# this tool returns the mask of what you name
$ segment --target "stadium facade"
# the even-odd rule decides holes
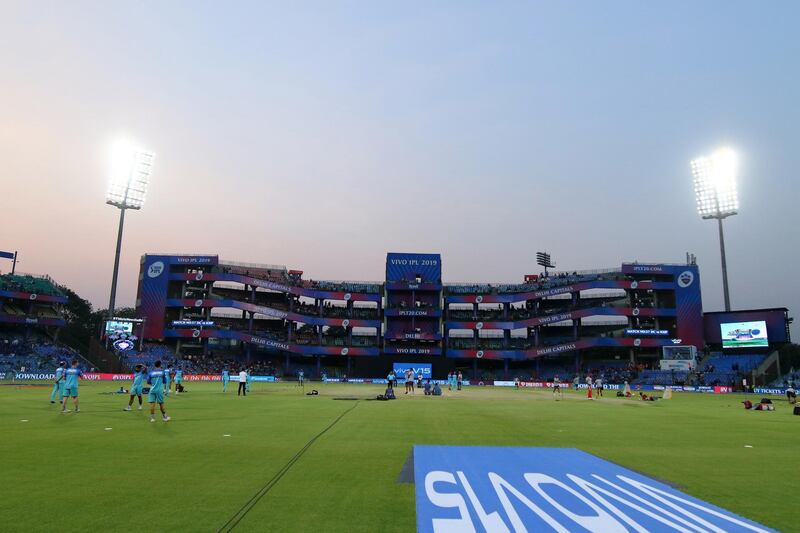
[[[290,357],[324,357],[326,365],[352,359],[395,360],[411,358],[447,367],[501,361],[506,365],[536,362],[543,358],[594,357],[609,358],[660,357],[663,346],[692,346],[701,351],[705,344],[699,272],[696,264],[653,264],[623,263],[619,268],[524,277],[525,283],[511,284],[476,283],[462,284],[443,283],[441,255],[388,253],[386,260],[386,274],[384,282],[323,281],[303,279],[303,272],[276,265],[248,264],[220,260],[216,255],[145,254],[141,259],[136,315],[144,319],[144,340],[170,343],[179,354],[241,351],[249,357],[258,352],[280,353]]]

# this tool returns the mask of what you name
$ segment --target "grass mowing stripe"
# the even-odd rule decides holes
[[[351,407],[342,413],[326,427],[311,439],[251,498],[217,531],[221,532],[231,532],[239,523],[250,511],[272,488],[299,459],[308,450],[312,444],[338,423],[343,417],[355,409],[359,402],[359,400]]]

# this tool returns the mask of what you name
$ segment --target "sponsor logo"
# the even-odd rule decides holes
[[[641,340],[640,338],[636,338],[635,340],[634,338],[633,344],[635,347],[639,347],[640,346],[642,341]]]
[[[632,311],[632,315],[635,316],[639,316],[640,312],[640,309],[638,308],[634,308]]]
[[[38,297],[39,296],[35,293],[31,293],[33,294],[30,294],[29,299],[32,300],[32,301],[37,299]]]
[[[630,285],[631,290],[632,289],[636,289],[638,286],[638,281],[632,281]]]
[[[408,354],[428,354],[432,353],[432,350],[427,348],[396,348],[395,350],[390,352],[388,350],[387,353]]]
[[[135,346],[133,342],[127,339],[121,339],[113,342],[113,346],[116,350],[121,351],[126,351],[131,349]]]
[[[694,275],[692,271],[687,270],[681,273],[678,277],[677,282],[679,287],[684,288],[689,287],[693,283],[694,279]]]
[[[183,264],[211,264],[215,261],[210,257],[176,257],[176,263]]]
[[[391,265],[404,266],[435,266],[439,263],[437,259],[415,259],[390,259],[389,261]]]
[[[201,331],[198,329],[194,329],[192,332],[192,337],[195,338],[199,338],[201,334]]]
[[[675,338],[671,339],[671,342],[676,345],[680,344],[682,341],[682,339],[680,338]]]
[[[198,272],[195,276],[195,280],[197,281],[201,281],[203,278],[203,272]]]
[[[348,355],[349,351],[349,348],[345,347],[341,349],[341,355],[344,356]]]
[[[196,301],[195,299],[194,305],[195,307],[199,307],[203,306],[203,299],[197,299]]]
[[[432,373],[432,365],[429,363],[393,363],[393,372],[399,377],[403,376],[406,370],[410,369],[412,372],[415,380],[421,373],[425,377],[429,378]]]
[[[351,324],[350,323],[349,319],[344,319],[342,322],[342,327],[347,327]]]
[[[277,310],[267,307],[261,306],[257,306],[256,311],[257,313],[278,318],[284,318],[288,316],[288,312]]]
[[[483,299],[483,296],[481,295],[479,295],[475,297],[475,302],[479,304],[482,303]]]
[[[345,293],[343,297],[343,298],[345,301],[349,301],[352,297],[351,293]]]
[[[482,358],[484,356],[484,352],[483,350],[479,350],[476,354],[477,359],[478,358]]]
[[[559,314],[553,315],[546,317],[542,317],[539,321],[540,324],[545,324],[567,320],[572,318],[572,313],[561,313]]]
[[[483,322],[479,322],[475,324],[475,329],[480,330],[482,329],[484,325]]]
[[[582,531],[605,532],[648,531],[657,533],[669,531],[771,531],[759,524],[681,492],[663,483],[576,449],[557,448],[414,446],[413,457],[418,532],[473,531],[507,532],[512,531]]]
[[[164,263],[161,261],[156,261],[149,266],[147,273],[148,277],[153,278],[159,277],[164,271],[165,267]]]

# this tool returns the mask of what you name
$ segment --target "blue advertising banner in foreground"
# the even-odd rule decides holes
[[[499,532],[522,531],[595,532],[610,533],[636,531],[664,532],[685,531],[767,532],[772,530],[679,491],[665,484],[576,449],[568,448],[546,448],[414,446],[414,473],[416,489],[417,532],[465,532],[482,531]]]

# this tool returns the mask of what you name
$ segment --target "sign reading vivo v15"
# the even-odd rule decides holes
[[[772,530],[713,505],[687,495],[664,484],[576,449],[490,447],[414,446],[414,470],[416,489],[417,528],[419,532],[542,532],[549,531],[614,533],[683,531],[767,532]]]
[[[431,378],[432,368],[432,364],[428,363],[409,363],[395,362],[393,365],[393,371],[401,382],[406,370],[409,369],[412,371],[414,379],[421,375],[425,378]]]

